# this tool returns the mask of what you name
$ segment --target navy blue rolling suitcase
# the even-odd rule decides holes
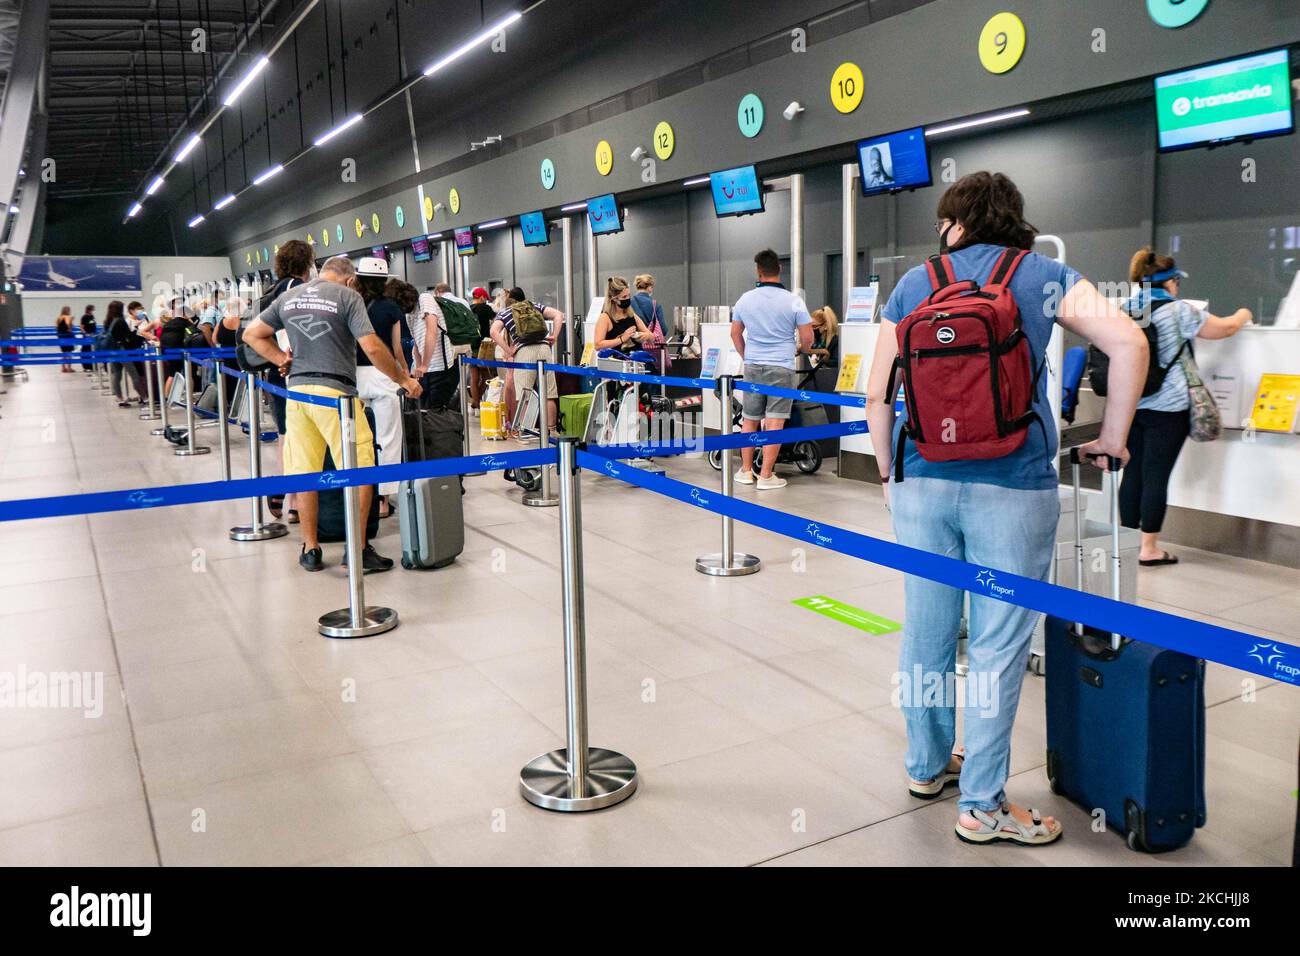
[[[1047,770],[1051,789],[1091,812],[1104,811],[1107,829],[1124,833],[1130,848],[1153,853],[1183,847],[1206,821],[1204,662],[1190,656],[1048,616],[1045,635],[1047,734]],[[1119,598],[1119,566],[1118,463],[1112,460],[1111,504],[1113,597]],[[1083,582],[1082,519],[1078,509],[1080,461],[1077,448],[1071,452],[1075,503],[1077,581]]]

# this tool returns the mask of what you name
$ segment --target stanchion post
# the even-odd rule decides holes
[[[350,485],[343,489],[349,598],[348,607],[325,613],[318,620],[319,633],[326,637],[352,639],[372,636],[394,629],[399,622],[397,612],[391,608],[365,605],[362,559],[363,517],[360,513],[358,486]],[[358,401],[349,395],[339,399],[339,412],[341,421],[343,469],[348,470],[357,468],[355,407]]]
[[[155,384],[155,372],[149,365],[161,366],[161,362],[149,362],[148,357],[148,350],[146,346],[145,369],[145,375],[147,391],[147,399],[148,403],[146,411],[139,415],[139,420],[157,420],[159,416],[157,406]]]
[[[727,577],[754,574],[762,568],[760,558],[750,554],[735,552],[733,520],[729,516],[721,515],[721,551],[716,554],[706,554],[696,559],[695,570],[708,575]],[[732,435],[733,375],[719,375],[721,408],[721,423],[720,434],[725,437]],[[732,472],[732,449],[724,448],[721,453],[721,494],[725,497],[732,497],[734,488],[734,476]],[[757,446],[754,453],[761,454]]]
[[[559,440],[559,465],[560,521],[566,705],[566,748],[542,754],[524,766],[520,775],[520,794],[530,803],[546,809],[571,812],[601,809],[618,803],[635,793],[638,781],[634,762],[621,753],[588,745],[583,566],[581,536],[580,479],[576,462],[577,438],[563,435]]]
[[[537,387],[539,398],[539,449],[544,450],[550,448],[549,419],[549,403],[545,381],[545,361],[539,358],[536,363],[537,371]],[[523,500],[524,505],[535,507],[554,507],[560,505],[560,500],[553,491],[551,477],[551,466],[543,464],[540,470],[541,485],[538,490],[524,493]]]
[[[457,361],[460,372],[459,376],[460,410],[462,417],[462,455],[468,458],[471,454],[469,430],[470,413],[468,395],[471,372],[470,368],[462,357],[458,356]],[[486,472],[479,471],[465,473],[465,476],[482,476]]]
[[[166,392],[165,383],[165,362],[161,342],[157,345],[158,359],[155,363],[156,378],[160,412],[161,426],[152,430],[150,435],[163,436],[169,428],[169,397]]]
[[[250,478],[261,478],[261,431],[260,398],[257,391],[255,374],[247,371],[244,377],[246,413],[249,427]],[[281,523],[263,523],[262,498],[256,495],[250,499],[251,521],[249,526],[237,526],[230,529],[229,538],[238,541],[259,541],[281,537],[288,534],[288,527]]]
[[[215,375],[219,424],[219,445],[222,463],[222,481],[231,481],[231,465],[226,394],[225,374],[220,359],[213,359],[213,368]],[[261,436],[253,436],[259,439]]]
[[[196,445],[194,439],[195,428],[194,401],[192,394],[192,361],[188,350],[183,357],[184,392],[185,398],[187,435],[185,448],[178,448],[174,451],[174,455],[184,457],[202,455],[210,453],[210,448],[205,445]]]

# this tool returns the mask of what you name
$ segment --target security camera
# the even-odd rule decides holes
[[[647,155],[647,151],[641,146],[637,146],[631,154],[631,158],[633,162],[638,162]]]
[[[798,101],[793,101],[783,110],[783,115],[786,120],[791,121],[799,114],[805,111],[805,107],[801,105]]]
[[[439,202],[434,205],[434,209],[435,213],[444,209],[445,208],[443,203]]]

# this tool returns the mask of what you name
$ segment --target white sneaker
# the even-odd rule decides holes
[[[735,482],[748,485],[755,483],[755,478],[752,471],[741,470],[737,472],[734,478]]]
[[[758,477],[756,484],[758,490],[771,490],[786,487],[787,483],[785,479],[773,475],[769,477]]]

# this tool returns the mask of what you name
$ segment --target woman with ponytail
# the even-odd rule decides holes
[[[1190,356],[1193,338],[1220,339],[1233,335],[1253,317],[1244,308],[1223,319],[1178,298],[1181,280],[1187,277],[1171,256],[1157,254],[1150,246],[1137,251],[1131,259],[1129,278],[1135,292],[1124,308],[1141,326],[1149,322],[1156,334],[1156,348],[1148,360],[1165,371],[1159,389],[1140,399],[1126,444],[1130,457],[1120,488],[1121,524],[1141,531],[1140,565],[1150,567],[1176,564],[1179,559],[1160,547],[1158,538],[1166,515],[1169,479],[1190,429],[1188,383],[1181,361],[1185,352]]]

